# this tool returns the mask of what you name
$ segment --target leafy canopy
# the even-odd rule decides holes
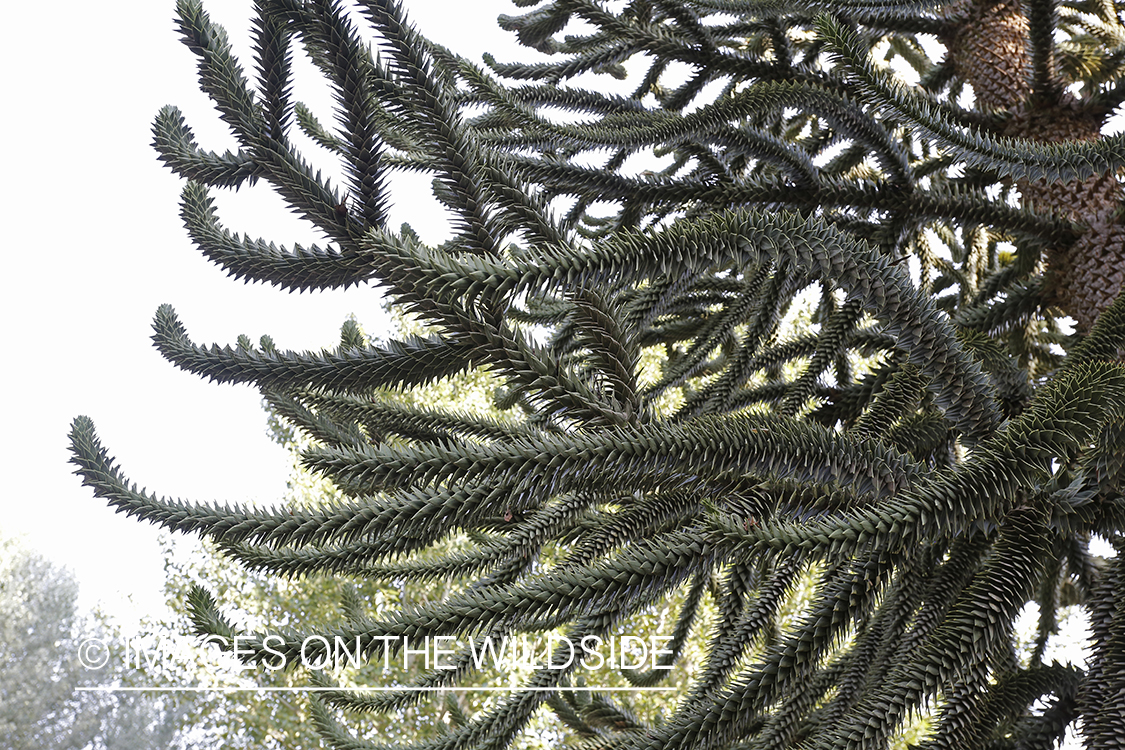
[[[1122,137],[1042,138],[1013,118],[972,31],[1008,18],[1028,71],[1009,99],[1106,114],[1120,99],[1121,24],[1111,3],[1013,3],[666,1],[517,3],[532,10],[500,21],[549,62],[479,66],[425,39],[393,1],[258,0],[251,78],[198,2],[180,0],[179,30],[199,61],[199,82],[240,144],[224,155],[201,148],[174,106],[158,113],[153,138],[161,160],[186,179],[181,216],[196,246],[231,275],[294,290],[370,285],[430,326],[431,333],[372,345],[347,324],[338,347],[318,353],[279,350],[270,338],[226,347],[196,345],[170,305],[156,311],[154,344],[171,363],[216,381],[255,383],[278,413],[311,440],[303,465],[334,483],[342,499],[319,507],[264,510],[167,500],[131,484],[82,416],[72,426],[73,460],[86,484],[120,510],[173,530],[197,533],[252,570],[285,577],[328,573],[355,581],[441,581],[453,584],[445,596],[398,610],[353,597],[330,634],[359,644],[370,665],[400,657],[404,639],[455,638],[454,670],[429,670],[398,691],[349,692],[356,675],[315,673],[314,720],[331,747],[381,746],[347,731],[337,709],[392,713],[425,698],[424,689],[480,684],[472,653],[489,636],[613,637],[671,607],[669,648],[658,667],[680,663],[694,632],[707,646],[694,668],[587,676],[553,652],[522,676],[521,690],[475,697],[419,748],[500,747],[513,743],[541,708],[553,710],[572,741],[593,747],[879,747],[908,731],[921,710],[934,714],[925,742],[934,746],[1044,747],[1077,724],[1094,747],[1124,737],[1120,562],[1090,555],[1090,535],[1120,538],[1125,375],[1119,360],[1125,301],[1082,309],[1079,335],[1064,334],[1054,302],[1079,305],[1064,259],[1087,251],[1092,224],[1051,204],[1049,189],[1111,177],[1122,164]],[[282,246],[234,233],[221,224],[209,191],[265,181],[324,237],[324,245]],[[387,224],[387,175],[396,169],[427,174],[454,219],[454,238],[437,248]],[[249,638],[249,663],[297,662],[310,631],[241,633],[202,587],[188,598],[198,633]],[[429,407],[408,394],[464,372],[487,372],[500,383],[496,416]],[[1095,637],[1086,667],[1042,662],[1061,607],[1075,603],[1087,610]],[[311,58],[336,97],[331,129],[293,98],[292,56]],[[583,686],[660,686],[662,679],[685,687],[660,710],[636,711],[628,693],[583,692]],[[1017,659],[1012,623],[1030,600],[1039,603],[1038,639],[1028,662]],[[817,302],[811,329],[780,337],[784,316],[805,289]],[[345,184],[334,188],[300,152],[301,143],[340,163]],[[594,75],[640,78],[626,94],[602,93],[584,84]],[[934,36],[952,46],[939,62],[922,42]],[[884,60],[917,74],[910,86]],[[813,593],[791,614],[804,580]]]

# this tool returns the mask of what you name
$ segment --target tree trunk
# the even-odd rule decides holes
[[[1043,142],[1098,139],[1108,110],[1083,103],[1056,83],[1049,92],[1036,92],[1028,20],[1017,0],[969,0],[955,10],[962,20],[944,41],[958,77],[972,85],[978,108],[1009,115],[1003,135]],[[1047,183],[1043,181],[1017,181],[1024,205],[1043,213],[1056,212],[1079,222],[1083,232],[1071,246],[1047,251],[1047,287],[1052,303],[1074,319],[1079,331],[1088,330],[1100,312],[1110,304],[1121,289],[1125,272],[1125,229],[1118,209],[1123,191],[1115,176],[1109,174],[1067,183]]]

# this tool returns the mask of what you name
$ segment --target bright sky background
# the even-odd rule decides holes
[[[163,495],[201,501],[272,502],[283,494],[289,465],[286,453],[269,440],[258,394],[249,387],[210,384],[167,363],[150,344],[151,320],[160,303],[172,303],[196,343],[233,344],[239,334],[270,334],[281,349],[320,349],[337,345],[339,326],[351,312],[371,331],[381,323],[380,294],[371,288],[301,295],[231,280],[190,245],[178,216],[181,181],[157,161],[149,128],[161,105],[178,105],[203,148],[223,151],[236,145],[196,83],[195,58],[180,41],[174,25],[174,1],[132,0],[104,4],[72,1],[54,4],[11,3],[5,16],[9,35],[0,49],[4,108],[0,136],[6,147],[2,193],[4,240],[4,382],[10,398],[1,439],[6,477],[0,500],[0,534],[24,535],[29,545],[78,573],[84,606],[101,600],[110,611],[126,613],[129,596],[146,610],[159,601],[163,577],[155,527],[115,514],[70,472],[67,435],[72,418],[83,413],[93,419],[102,440],[132,480]],[[495,24],[498,14],[520,12],[505,0],[407,0],[410,17],[424,34],[479,63],[486,49],[502,60],[527,60],[531,55]],[[220,216],[229,229],[287,244],[320,239],[294,219],[264,185],[218,196]],[[391,227],[408,220],[427,240],[442,240],[445,220],[428,194],[428,180],[416,180],[394,195]],[[249,72],[251,0],[209,0],[204,7],[225,29]],[[312,106],[324,124],[332,123],[329,94],[321,79],[305,79],[294,95]],[[308,158],[330,164],[323,152],[308,152]]]

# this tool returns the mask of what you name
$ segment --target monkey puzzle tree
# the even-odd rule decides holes
[[[1099,131],[1121,99],[1125,29],[1112,2],[743,1],[519,2],[534,9],[500,23],[552,59],[534,64],[472,64],[416,33],[395,1],[259,0],[252,85],[198,2],[180,1],[180,29],[199,62],[200,82],[241,145],[233,154],[202,150],[175,108],[161,110],[154,129],[159,157],[187,179],[181,215],[195,244],[230,274],[294,289],[372,285],[432,326],[433,334],[370,347],[347,328],[340,347],[317,354],[279,351],[269,339],[225,348],[194,345],[170,306],[156,312],[155,345],[174,364],[220,382],[254,382],[282,416],[317,442],[303,458],[348,499],[330,507],[268,511],[167,501],[131,485],[82,416],[72,426],[74,460],[85,483],[119,509],[174,530],[200,533],[248,568],[287,577],[317,572],[364,580],[448,580],[459,585],[441,600],[389,613],[354,600],[330,635],[359,641],[372,664],[427,636],[460,638],[451,670],[432,670],[404,689],[374,694],[331,689],[315,704],[317,725],[331,747],[358,747],[335,710],[392,711],[421,698],[412,688],[449,688],[477,678],[471,652],[488,636],[527,634],[608,638],[669,601],[678,609],[665,662],[676,662],[696,629],[707,650],[684,690],[658,715],[634,713],[622,698],[571,691],[585,675],[542,661],[518,690],[470,707],[425,747],[499,747],[515,742],[538,709],[552,708],[575,740],[596,747],[884,747],[920,710],[934,713],[925,745],[1046,748],[1072,726],[1095,748],[1125,738],[1125,629],[1121,562],[1090,555],[1092,534],[1119,543],[1125,438],[1123,252],[1117,171],[1125,161],[1125,141]],[[329,244],[285,248],[230,232],[219,221],[208,190],[266,180]],[[387,226],[386,175],[395,169],[433,174],[435,195],[455,216],[455,238],[438,248]],[[500,405],[520,415],[496,419],[437,410],[388,396],[478,368],[502,382]],[[1042,660],[1061,607],[1081,605],[1092,624],[1091,652],[1085,668]],[[291,57],[301,48],[336,94],[336,123],[330,130],[292,98]],[[295,661],[308,633],[288,631],[280,644],[250,633],[249,662]],[[298,151],[296,126],[342,165],[347,185],[334,190]],[[197,631],[232,638],[238,631],[200,588],[190,596]],[[776,334],[797,294],[816,294],[815,330],[788,338]],[[1016,657],[1012,622],[1030,600],[1039,603],[1038,639],[1028,661]],[[593,73],[621,78],[640,75],[621,95],[586,86]],[[780,618],[803,580],[814,592],[796,617]],[[639,686],[658,685],[664,671],[623,672]]]
[[[213,545],[183,544],[183,540],[165,537],[165,601],[176,617],[149,624],[161,640],[175,640],[190,622],[190,589],[201,579],[220,605],[237,606],[239,617],[251,627],[276,627],[278,623],[312,632],[328,627],[340,614],[342,603],[359,599],[369,604],[371,612],[388,611],[440,597],[454,582],[439,580],[366,581],[331,574],[309,575],[294,579],[248,569],[207,549]],[[192,736],[202,735],[227,750],[292,750],[323,747],[314,725],[308,719],[308,696],[299,690],[266,694],[243,691],[228,693],[213,692],[198,696],[190,715],[185,717]],[[466,700],[463,696],[448,707],[444,701],[425,701],[421,705],[397,707],[364,720],[364,731],[377,734],[383,742],[430,739],[444,727],[444,717]],[[484,370],[475,370],[395,396],[445,410],[461,409],[481,414],[491,411],[494,383]],[[338,503],[341,498],[328,481],[297,465],[288,480],[284,502],[290,509],[310,509]],[[200,653],[200,660],[182,671],[181,684],[196,685],[228,684],[244,675],[236,666]],[[351,676],[351,682],[385,685],[412,679],[425,670],[421,659],[414,658],[410,667],[384,671],[381,664]],[[255,685],[272,689],[305,685],[308,679],[296,669],[251,672]],[[291,452],[295,461],[311,441],[271,414],[270,423],[273,438]],[[417,331],[418,327],[397,320],[393,328],[400,332]],[[356,336],[355,324],[348,320],[344,329],[349,337]]]

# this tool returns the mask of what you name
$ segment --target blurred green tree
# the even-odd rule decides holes
[[[176,731],[185,710],[184,703],[145,693],[117,694],[78,690],[84,688],[119,685],[131,673],[109,654],[120,640],[118,632],[103,616],[82,617],[77,610],[78,585],[71,573],[27,548],[16,538],[0,538],[0,745],[8,750],[140,750],[153,747],[191,747],[190,741]],[[79,657],[84,644],[89,645],[86,664]],[[105,658],[105,666],[93,668]]]

